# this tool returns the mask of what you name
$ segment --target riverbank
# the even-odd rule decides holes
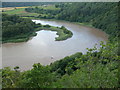
[[[31,37],[36,36],[38,34],[35,32],[30,32],[30,33],[22,35],[19,35],[15,37],[12,37],[8,39],[2,40],[2,43],[13,43],[24,42],[28,41]]]
[[[4,43],[13,43],[24,42],[28,41],[31,37],[33,37],[37,35],[36,31],[45,30],[55,31],[58,33],[55,33],[59,36],[55,38],[55,41],[62,41],[72,37],[73,33],[65,28],[64,26],[60,27],[56,27],[48,25],[37,25],[37,28],[34,29],[34,31],[26,34],[15,36],[17,37],[12,37],[8,39],[5,39],[1,42]]]
[[[87,22],[82,23],[78,22],[73,22],[64,20],[52,19],[47,19],[35,17],[29,17],[31,16],[27,17],[22,16],[22,18],[26,18],[39,20],[49,20],[60,21],[69,22],[80,25],[85,26],[86,26],[90,27],[95,28],[91,23],[85,23]]]
[[[36,29],[36,31],[42,30],[46,30],[50,31],[48,30],[52,31],[56,31],[58,33],[55,33],[59,36],[55,38],[55,41],[62,41],[72,37],[73,33],[65,28],[64,26],[60,27],[56,27],[48,25],[43,25],[43,26]],[[47,26],[47,27],[46,28],[46,26]]]

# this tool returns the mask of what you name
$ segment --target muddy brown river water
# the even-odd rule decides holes
[[[19,43],[6,43],[2,45],[2,48],[0,47],[2,50],[2,67],[10,66],[11,67],[19,66],[21,70],[27,70],[31,68],[34,63],[40,63],[43,65],[47,65],[66,56],[71,55],[77,52],[81,52],[85,54],[87,50],[85,49],[87,48],[91,48],[97,43],[99,44],[100,41],[106,41],[108,37],[105,33],[97,29],[85,26],[83,26],[69,22],[61,21],[43,20],[33,20],[33,22],[40,23],[44,25],[48,24],[52,26],[57,26],[59,27],[63,25],[64,26],[72,32],[73,34],[72,38],[62,41],[55,41],[55,37],[57,37],[56,32],[42,30],[37,32],[37,36],[34,37],[29,40],[30,41]],[[98,48],[101,46],[97,45]],[[54,58],[51,58],[52,57]]]

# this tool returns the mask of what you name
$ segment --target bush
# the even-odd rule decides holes
[[[48,25],[45,25],[42,27],[48,27],[48,28],[52,26]]]

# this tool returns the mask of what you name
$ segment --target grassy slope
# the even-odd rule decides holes
[[[2,12],[10,15],[14,15],[15,14],[21,16],[35,16],[33,17],[40,15],[36,13],[30,13],[25,11],[25,8],[17,8],[19,9],[8,10],[4,12]]]

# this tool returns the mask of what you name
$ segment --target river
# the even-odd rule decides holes
[[[43,20],[42,20],[32,20],[33,22],[40,23],[44,25],[48,24],[52,26],[56,26],[61,27],[59,26],[64,26],[72,32],[73,34],[72,38],[62,41],[55,41],[55,37],[57,37],[56,32],[51,31],[47,31],[43,30],[37,32],[37,36],[34,37],[29,40],[30,41],[19,43],[6,43],[2,45],[2,67],[10,66],[11,67],[19,66],[21,70],[27,70],[31,68],[34,63],[40,63],[43,65],[48,65],[53,62],[60,59],[73,54],[77,52],[81,52],[85,54],[87,50],[85,49],[87,48],[91,48],[97,43],[99,44],[100,41],[106,41],[108,37],[107,36],[106,34],[98,29],[93,28],[76,24],[74,23],[62,21]],[[97,47],[100,47],[98,44]],[[52,57],[54,58],[51,58]]]

